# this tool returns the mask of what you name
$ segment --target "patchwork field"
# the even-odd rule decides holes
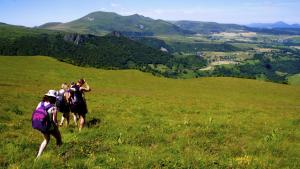
[[[0,61],[1,65],[0,70],[0,129],[1,133],[0,146],[0,168],[7,168],[296,168],[300,168],[300,87],[252,80],[233,78],[205,78],[182,80],[170,79],[157,77],[134,70],[106,70],[76,67],[45,56],[23,57],[9,57],[1,56]],[[53,137],[40,160],[33,162],[43,136],[31,128],[31,113],[48,89],[58,89],[61,83],[73,81],[82,77],[86,79],[92,88],[92,92],[86,94],[89,110],[87,117],[88,126],[80,133],[72,122],[70,127],[60,128],[64,144],[59,148],[55,146]]]

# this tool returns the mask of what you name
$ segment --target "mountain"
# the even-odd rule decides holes
[[[137,14],[128,16],[122,16],[118,14],[110,12],[93,12],[79,19],[67,23],[55,24],[45,24],[41,26],[41,28],[48,29],[69,31],[81,33],[85,33],[99,35],[113,31],[120,31],[123,35],[134,36],[147,36],[167,34],[170,35],[177,34],[181,35],[188,34],[193,34],[193,32],[181,29],[181,28],[166,21],[160,20],[156,20],[146,17]]]
[[[170,23],[172,23],[183,29],[192,31],[198,33],[202,34],[206,34],[224,32],[245,32],[249,31],[259,33],[278,35],[282,34],[291,35],[299,35],[300,33],[300,25],[295,24],[293,25],[289,25],[283,22],[278,22],[274,24],[258,24],[247,26],[235,24],[223,24],[212,22],[190,21],[174,21]]]
[[[173,21],[155,20],[151,18],[136,14],[127,16],[123,16],[113,12],[94,12],[76,20],[66,23],[52,22],[44,24],[38,27],[42,29],[54,30],[77,33],[86,34],[101,35],[105,35],[113,31],[119,32],[123,35],[129,37],[141,37],[159,35],[190,35],[198,33],[202,34],[206,34],[224,32],[240,32],[251,31],[259,33],[276,34],[283,34],[296,35],[300,34],[300,25],[296,24],[290,25],[283,22],[278,22],[271,24],[251,24],[246,26],[242,25],[234,24],[222,24],[214,22],[189,21],[185,20],[179,21]],[[272,29],[270,32],[270,28]]]
[[[34,55],[47,55],[72,64],[83,66],[90,66],[100,68],[112,68],[116,69],[131,68],[140,68],[145,65],[152,64],[166,64],[172,57],[172,56],[157,49],[152,48],[122,36],[110,35],[100,37],[98,36],[74,33],[69,33],[57,31],[51,31],[43,29],[29,28],[4,24],[0,24],[0,55],[19,55],[23,56]]]
[[[300,24],[291,24],[291,25],[281,21],[274,23],[254,23],[247,25],[248,27],[257,28],[265,28],[269,29],[280,28],[300,28]]]
[[[228,32],[238,32],[243,31],[247,29],[247,27],[245,26],[234,24],[221,24],[213,22],[209,22],[193,21],[174,21],[172,23],[179,27],[183,29],[192,31],[198,33],[209,33]]]

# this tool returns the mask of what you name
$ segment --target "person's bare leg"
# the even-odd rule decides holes
[[[63,145],[62,144],[62,141],[61,134],[58,128],[56,126],[55,128],[51,133],[51,135],[55,137],[56,141],[56,145],[59,146]]]
[[[62,115],[60,124],[59,125],[59,126],[63,126],[64,121],[65,119],[64,115]]]
[[[41,144],[36,158],[37,160],[39,158],[44,150],[48,144],[50,139],[50,135],[48,134],[44,134],[44,140]]]
[[[77,126],[78,125],[77,122],[78,119],[75,113],[72,113],[75,125]]]
[[[66,113],[65,112],[65,117],[67,122],[67,126],[69,126],[70,120],[70,112]]]
[[[79,131],[81,131],[84,126],[85,122],[85,117],[80,115],[80,124]]]

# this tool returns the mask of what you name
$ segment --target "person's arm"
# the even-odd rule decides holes
[[[55,124],[58,125],[57,118],[57,108],[55,107],[53,107],[51,111],[52,111],[52,119]]]
[[[70,102],[70,95],[71,97],[70,92],[65,92],[64,95],[65,98],[68,103]]]
[[[85,82],[85,86],[80,87],[80,91],[89,92],[91,91],[91,89],[87,82]]]

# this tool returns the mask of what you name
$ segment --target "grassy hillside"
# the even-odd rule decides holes
[[[0,57],[0,87],[0,129],[1,133],[0,146],[0,168],[149,168],[300,168],[300,146],[299,142],[300,136],[299,87],[250,80],[230,78],[206,78],[187,80],[180,80],[160,78],[134,70],[102,70],[78,67],[57,61],[50,57]],[[92,124],[79,133],[73,125],[69,128],[61,128],[64,143],[61,148],[55,147],[53,137],[43,156],[37,162],[33,163],[34,157],[42,138],[40,134],[31,128],[31,113],[45,92],[49,89],[57,89],[62,82],[68,82],[85,76],[92,88],[92,92],[86,95],[90,112],[86,115],[88,121],[98,119],[98,124]]]
[[[85,33],[100,35],[107,32],[116,31],[121,31],[124,35],[133,36],[139,35],[140,36],[148,36],[165,34],[169,35],[176,34],[182,35],[186,34],[190,34],[193,32],[184,30],[168,22],[161,20],[156,20],[146,17],[137,14],[128,16],[122,16],[112,12],[104,12],[98,11],[100,12],[94,12],[87,15],[79,19],[67,23],[55,24],[50,24],[42,25],[42,28],[49,29],[70,31],[74,32]]]

